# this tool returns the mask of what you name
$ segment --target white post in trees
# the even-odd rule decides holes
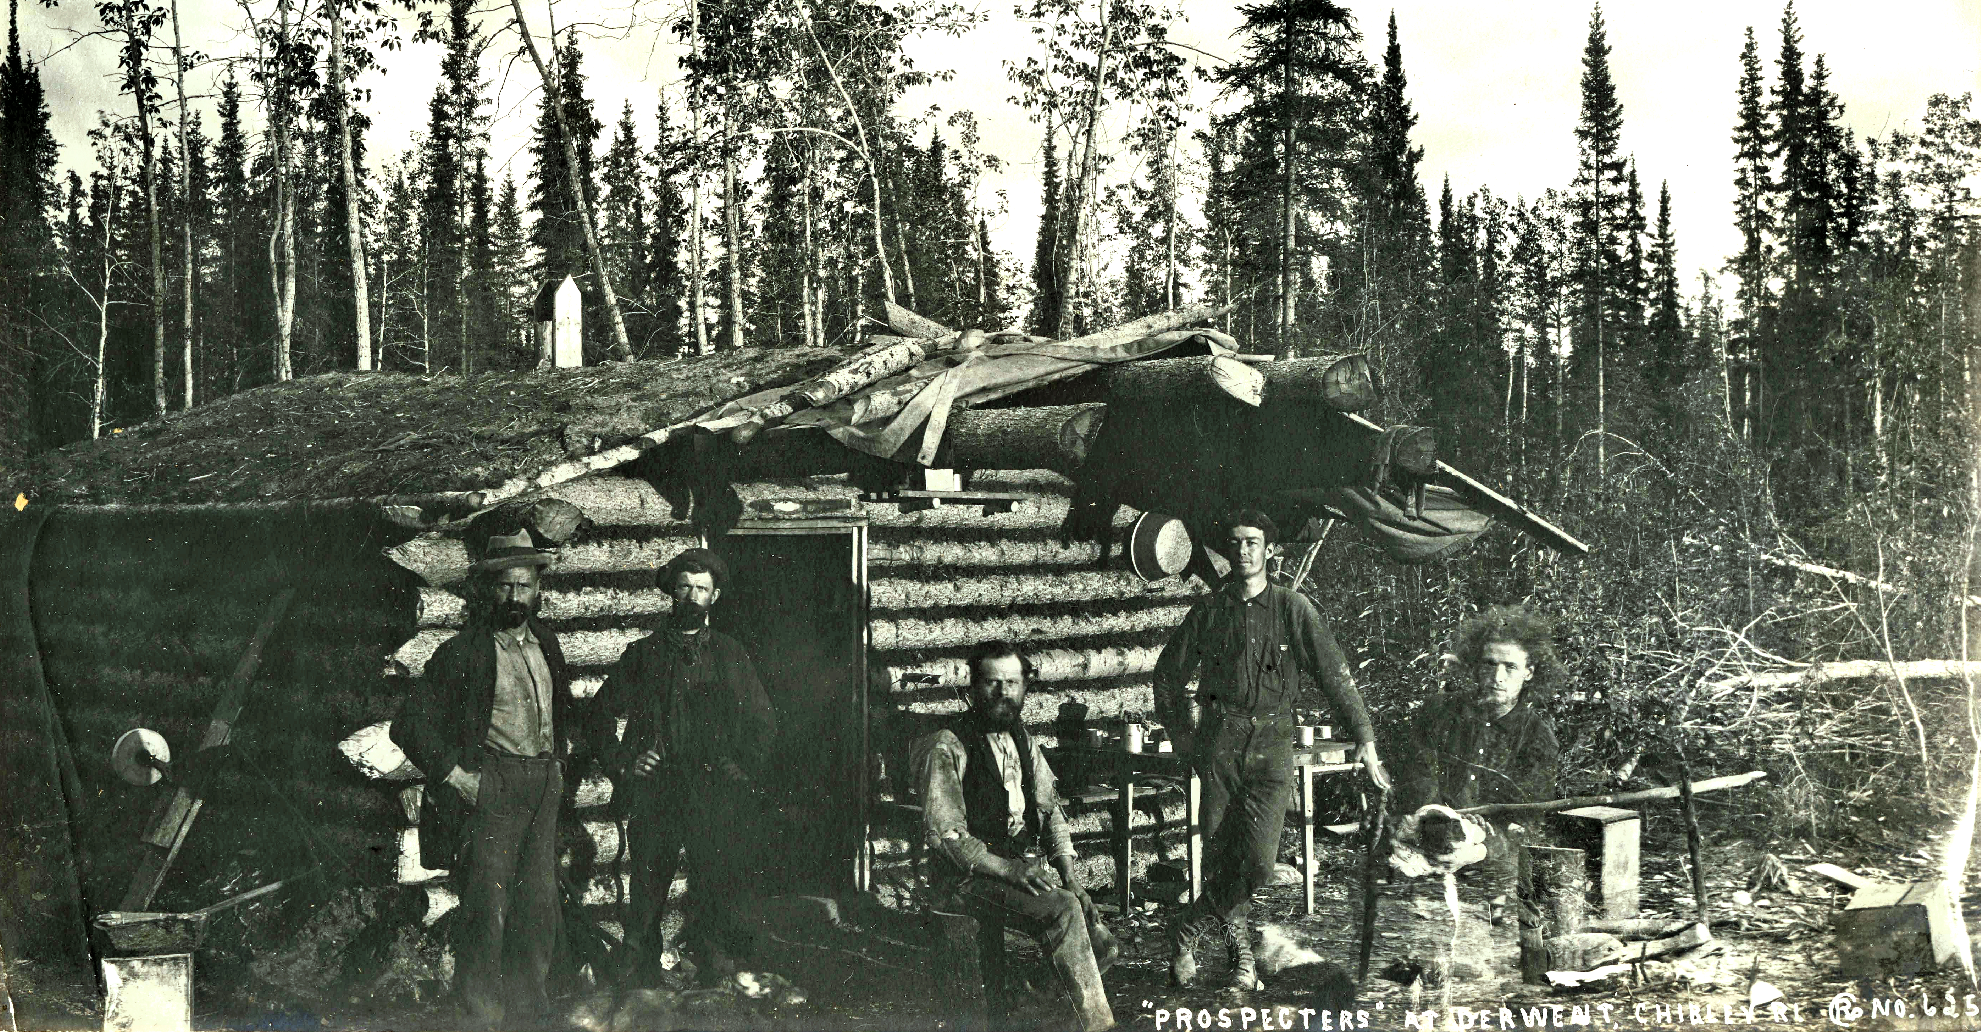
[[[574,279],[568,274],[556,289],[553,304],[553,319],[551,332],[553,364],[556,368],[578,368],[583,366],[582,294]]]

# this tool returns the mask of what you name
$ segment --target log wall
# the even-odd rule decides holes
[[[738,485],[747,520],[861,516],[869,521],[871,733],[880,795],[904,789],[907,742],[961,707],[955,690],[968,683],[964,658],[977,643],[999,637],[1019,640],[1034,654],[1042,676],[1024,711],[1027,722],[1045,735],[1062,701],[1084,701],[1095,719],[1153,707],[1149,680],[1161,645],[1199,589],[1172,579],[1151,586],[1132,574],[1118,556],[1102,569],[1091,541],[1062,549],[1055,539],[1069,504],[1070,481],[1044,470],[978,473],[971,489],[1028,494],[1008,513],[985,515],[979,509],[949,506],[903,514],[892,504],[865,504],[843,476]],[[560,636],[580,699],[595,694],[606,670],[630,642],[648,633],[669,607],[653,578],[664,562],[695,543],[692,529],[643,481],[601,476],[564,485],[553,493],[582,507],[595,526],[547,571],[541,612]],[[394,656],[416,674],[466,616],[460,592],[468,556],[456,544],[430,540],[397,552],[428,579],[416,602],[418,631]],[[619,831],[603,815],[610,787],[598,780],[581,791],[573,863],[602,922],[613,922],[625,877],[614,869]],[[913,828],[877,827],[880,882],[897,899],[907,878]],[[1104,840],[1084,845],[1092,884],[1111,882],[1114,874]],[[1076,831],[1103,838],[1114,818],[1104,805],[1075,814]],[[433,877],[412,855],[397,865],[409,882]],[[936,674],[935,687],[902,687],[903,673]],[[1163,813],[1172,823],[1180,819],[1181,802],[1170,800]],[[1137,514],[1124,508],[1115,521],[1123,533]],[[1167,855],[1181,851],[1173,831],[1164,836]],[[1138,846],[1138,868],[1152,853],[1146,842]],[[1149,811],[1137,811],[1138,828],[1156,819]],[[452,905],[437,888],[435,902]]]
[[[415,579],[379,554],[401,532],[360,511],[125,515],[69,510],[51,516],[40,538],[31,573],[32,612],[46,674],[75,762],[84,801],[75,816],[87,908],[94,912],[116,907],[138,859],[134,848],[163,790],[128,786],[109,767],[110,747],[123,732],[142,725],[163,734],[181,771],[204,733],[224,684],[245,650],[265,607],[283,587],[296,587],[296,598],[269,644],[244,702],[228,757],[204,789],[204,806],[150,909],[187,911],[321,862],[328,886],[389,884],[397,855],[397,802],[340,756],[336,745],[355,730],[392,716],[407,686],[386,674],[383,658],[414,632]]]

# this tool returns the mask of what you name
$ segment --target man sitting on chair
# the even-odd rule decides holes
[[[968,658],[971,683],[966,695],[967,711],[950,725],[913,743],[912,762],[923,805],[926,840],[937,856],[932,880],[938,899],[950,901],[962,912],[1028,933],[1038,940],[1072,1001],[1081,1031],[1096,1032],[1116,1026],[1100,977],[1116,953],[1098,920],[1094,904],[1074,873],[1075,854],[1053,774],[1037,742],[1029,738],[1021,712],[1034,667],[1012,642],[993,642],[978,646]],[[1095,939],[1108,943],[1096,958]]]

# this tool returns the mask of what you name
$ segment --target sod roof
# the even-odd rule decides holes
[[[0,489],[53,504],[227,503],[319,500],[481,490],[626,441],[755,391],[793,384],[831,369],[850,353],[829,349],[747,349],[707,356],[539,372],[436,375],[331,373],[253,389],[180,413],[34,456],[18,468],[0,471]]]

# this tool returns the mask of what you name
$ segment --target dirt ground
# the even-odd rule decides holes
[[[1529,987],[1520,983],[1513,920],[1487,924],[1488,889],[1478,877],[1460,879],[1459,974],[1445,985],[1397,981],[1410,960],[1432,968],[1453,955],[1453,921],[1440,882],[1394,880],[1384,886],[1371,974],[1358,993],[1348,1028],[1490,1030],[1553,1025],[1634,1028],[1714,1024],[1819,1028],[1981,1028],[1981,994],[1957,972],[1861,985],[1839,977],[1828,914],[1842,903],[1827,884],[1801,870],[1824,859],[1879,880],[1925,879],[1933,869],[1925,851],[1895,857],[1891,849],[1779,853],[1804,893],[1758,892],[1739,898],[1764,854],[1749,842],[1711,842],[1705,856],[1716,936],[1728,949],[1693,972],[1696,981],[1655,980],[1574,991]],[[1295,965],[1269,975],[1260,994],[1169,989],[1162,926],[1171,907],[1107,918],[1124,951],[1106,982],[1121,1027],[1158,1032],[1215,1029],[1339,1029],[1339,1019],[1321,1014],[1329,961],[1354,968],[1359,926],[1359,857],[1340,839],[1323,845],[1315,915],[1303,915],[1298,883],[1264,889],[1254,910],[1269,942],[1261,959]],[[804,1002],[721,991],[662,992],[645,1001],[572,998],[573,1016],[593,1028],[839,1030],[854,1032],[958,1027],[922,972],[851,933],[839,944],[772,942],[766,949],[775,966],[802,989]],[[202,1006],[195,1022],[202,1028],[365,1029],[447,1028],[454,1023],[451,1012],[435,1006],[382,1010],[360,1006],[227,1013]],[[1675,821],[1654,821],[1644,844],[1642,917],[1683,918],[1692,914],[1691,883]],[[88,989],[34,984],[32,965],[9,968],[19,1028],[86,1028],[99,1021]],[[1015,999],[1002,1028],[1054,1027],[1060,1012],[1034,947],[1014,936],[1009,943],[1014,965],[1036,989]],[[1779,990],[1784,1011],[1773,1016],[1765,1003],[1747,1012],[1758,982]],[[1214,983],[1226,965],[1221,947],[1202,949],[1206,980]],[[1969,913],[1981,909],[1979,892],[1964,902]]]

